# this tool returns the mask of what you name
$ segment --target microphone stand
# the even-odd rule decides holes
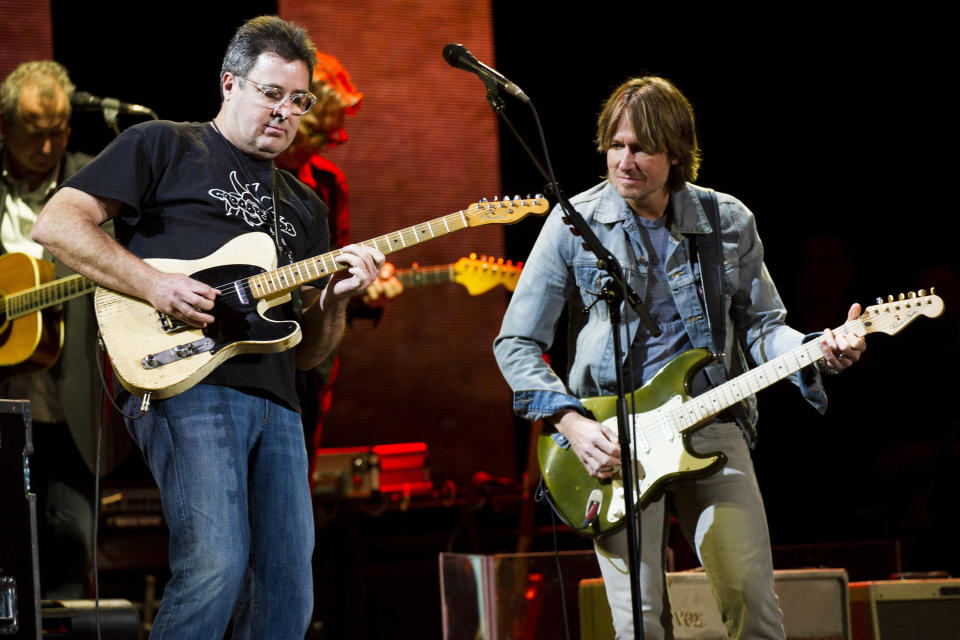
[[[609,279],[601,289],[601,297],[608,307],[616,357],[617,411],[618,437],[621,453],[621,470],[623,479],[628,541],[628,555],[634,631],[637,640],[643,640],[642,610],[639,578],[641,534],[639,523],[639,513],[634,501],[635,475],[636,471],[627,417],[626,394],[621,363],[624,354],[620,330],[623,322],[619,306],[625,299],[635,311],[654,337],[662,333],[642,302],[627,282],[617,258],[606,249],[580,214],[569,203],[555,179],[545,138],[535,106],[529,102],[539,133],[547,168],[542,165],[505,114],[505,104],[499,96],[499,88],[494,80],[484,76],[483,80],[487,90],[487,100],[519,142],[547,183],[547,190],[552,192],[565,214],[563,221],[570,226],[570,232],[583,239],[585,248],[598,257],[597,267],[608,273]],[[634,413],[631,405],[630,416]]]

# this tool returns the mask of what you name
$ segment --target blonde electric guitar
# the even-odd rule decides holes
[[[471,296],[480,295],[501,284],[510,291],[515,290],[517,280],[522,270],[522,263],[515,265],[510,261],[484,256],[478,258],[475,252],[468,257],[460,258],[456,263],[423,267],[415,265],[411,268],[396,270],[396,276],[405,289],[419,286],[451,282],[457,283],[465,287]]]
[[[643,508],[658,497],[671,482],[716,472],[725,462],[727,457],[721,451],[703,455],[691,452],[687,440],[693,432],[711,422],[716,415],[762,389],[823,358],[818,341],[813,340],[695,397],[688,396],[689,383],[697,371],[713,359],[706,349],[694,349],[677,355],[648,381],[629,396],[627,406],[635,415],[635,429],[631,437],[631,446],[637,465],[635,474],[634,503]],[[612,480],[604,482],[590,476],[566,440],[558,432],[539,436],[538,458],[550,502],[559,516],[580,534],[590,537],[604,536],[626,525],[624,485],[618,470]],[[919,317],[938,317],[945,307],[941,297],[920,290],[918,295],[902,296],[867,308],[859,317],[834,330],[834,334],[864,336],[875,331],[893,335]],[[617,433],[616,396],[599,396],[580,400],[594,419],[608,425]]]
[[[337,250],[278,268],[272,239],[265,233],[253,232],[236,237],[208,257],[193,260],[147,259],[149,263],[162,271],[184,273],[221,290],[212,313],[217,320],[202,330],[188,326],[137,298],[99,287],[95,294],[95,308],[102,336],[116,376],[127,390],[136,395],[163,398],[175,395],[198,383],[223,361],[239,353],[284,351],[298,344],[301,338],[299,325],[292,321],[273,321],[262,316],[266,310],[288,300],[292,291],[301,285],[334,273],[345,267],[336,261],[342,252]],[[491,224],[511,224],[531,214],[544,214],[550,206],[544,197],[476,202],[460,211],[360,243],[388,254],[465,228]]]
[[[0,382],[14,374],[45,369],[53,365],[59,356],[63,345],[63,327],[62,310],[53,308],[66,301],[93,291],[96,285],[79,274],[53,280],[54,264],[22,253],[9,253],[0,256]]]

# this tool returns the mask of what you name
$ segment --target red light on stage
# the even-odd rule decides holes
[[[527,578],[528,585],[525,591],[524,596],[526,600],[531,601],[537,597],[540,585],[542,583],[543,577],[541,573],[530,573]]]

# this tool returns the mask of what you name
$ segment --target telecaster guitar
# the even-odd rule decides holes
[[[63,340],[62,312],[50,308],[70,299],[92,292],[96,285],[79,274],[53,280],[54,265],[22,253],[9,253],[0,256],[0,382],[13,374],[45,369],[53,365],[62,350]]]
[[[337,250],[278,268],[272,239],[266,233],[252,232],[236,237],[208,257],[195,260],[149,259],[148,263],[162,271],[184,273],[221,290],[212,313],[216,321],[202,330],[190,327],[159,311],[143,300],[101,287],[95,292],[95,308],[102,336],[116,376],[127,390],[136,395],[164,398],[178,394],[199,382],[223,361],[239,353],[284,351],[298,344],[301,338],[299,325],[292,321],[272,321],[262,315],[270,308],[290,299],[289,293],[301,285],[334,273],[345,267],[336,261],[343,251]],[[460,211],[360,243],[388,254],[465,228],[491,224],[511,224],[531,214],[544,214],[549,208],[547,200],[539,195],[533,198],[477,202]]]
[[[397,269],[396,276],[405,288],[449,282],[455,282],[465,287],[470,295],[474,296],[482,294],[501,284],[510,291],[515,290],[517,280],[522,270],[522,263],[515,265],[510,261],[483,256],[478,258],[475,252],[468,257],[464,257],[452,264],[423,267],[416,266],[406,269]]]
[[[693,432],[709,423],[719,413],[753,394],[823,358],[818,341],[811,341],[794,349],[696,397],[688,396],[689,383],[697,371],[713,359],[707,349],[693,349],[676,356],[627,399],[627,407],[634,412],[635,428],[631,437],[631,449],[636,461],[634,503],[641,508],[658,498],[672,481],[705,475],[717,471],[727,460],[721,451],[701,456],[689,450],[688,439]],[[538,459],[549,499],[557,514],[578,533],[588,537],[604,536],[626,525],[624,486],[618,469],[611,481],[603,482],[589,475],[568,443],[558,433],[540,435],[538,445]],[[870,307],[858,318],[834,330],[834,334],[864,336],[875,331],[894,335],[918,317],[938,317],[945,305],[939,296],[920,290],[919,294],[879,303]],[[582,403],[595,419],[617,432],[616,396],[601,396],[582,399]]]

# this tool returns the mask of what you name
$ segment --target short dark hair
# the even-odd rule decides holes
[[[693,110],[689,100],[668,80],[654,75],[629,79],[615,90],[605,103],[598,119],[596,144],[599,151],[607,152],[622,118],[627,117],[643,151],[647,153],[664,153],[672,163],[667,186],[672,192],[682,188],[685,182],[696,180],[701,160],[701,152],[697,141]]]
[[[252,19],[243,24],[234,35],[227,48],[223,61],[220,74],[221,80],[224,73],[229,72],[236,76],[246,76],[255,65],[258,57],[263,53],[274,53],[288,61],[303,61],[308,69],[308,77],[312,77],[316,59],[315,47],[304,28],[292,22],[285,21],[277,16],[263,15]]]

